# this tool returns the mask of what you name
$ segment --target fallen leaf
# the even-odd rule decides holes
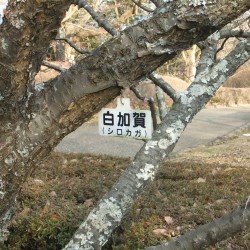
[[[165,216],[164,219],[168,225],[174,224],[173,223],[173,218],[169,216]]]
[[[205,178],[201,178],[201,177],[197,179],[196,182],[199,183],[205,183],[206,181],[206,179]]]
[[[43,186],[45,184],[44,181],[43,181],[39,179],[35,179],[33,180],[35,184],[39,186]]]
[[[51,220],[56,221],[60,221],[61,220],[60,216],[54,214],[49,216]]]
[[[163,228],[161,228],[153,230],[153,233],[157,236],[169,236],[169,231],[168,230]]]
[[[55,191],[51,191],[49,194],[50,197],[53,198],[57,196],[56,192]]]
[[[84,207],[88,208],[92,206],[93,204],[93,200],[91,199],[87,199],[86,201],[85,199],[84,206]]]

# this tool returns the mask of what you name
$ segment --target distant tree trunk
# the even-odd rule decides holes
[[[185,61],[187,74],[186,77],[188,78],[188,82],[190,83],[194,80],[196,72],[196,55],[197,45],[193,45],[188,51],[182,52],[183,57]]]

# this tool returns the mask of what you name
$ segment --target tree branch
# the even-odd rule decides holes
[[[67,69],[62,68],[57,66],[44,61],[43,63],[42,61],[42,65],[48,67],[46,68],[50,68],[56,70],[58,72],[63,72]]]
[[[222,31],[225,30],[232,30],[238,27],[243,23],[250,18],[250,10],[247,10],[247,11],[228,24],[222,29]]]
[[[148,78],[153,81],[153,83],[161,88],[165,93],[169,95],[171,99],[175,102],[178,102],[179,96],[179,95],[172,87],[172,86],[165,82],[162,78],[155,74],[152,73],[148,75]]]
[[[79,53],[82,54],[87,54],[89,55],[93,53],[87,50],[82,50],[76,46],[77,45],[72,42],[67,38],[56,38],[55,40],[59,41],[63,41],[67,43],[68,44]]]
[[[215,55],[215,59],[216,61],[216,57],[219,52],[223,50],[225,45],[229,38],[225,38],[222,43],[219,49],[218,48]]]
[[[149,247],[144,250],[175,250],[186,249],[190,250],[203,249],[207,247],[215,244],[237,233],[250,228],[250,205],[248,201],[238,208],[231,213],[227,214],[222,217],[204,225],[200,226],[192,231],[188,232],[174,240],[162,245]]]
[[[241,30],[224,30],[220,32],[220,39],[227,38],[237,37],[238,38],[245,38],[250,37],[250,32],[245,32]]]
[[[80,7],[84,8],[92,17],[98,24],[99,26],[103,28],[109,33],[113,36],[116,36],[117,34],[117,32],[109,23],[106,18],[105,18],[96,12],[94,10],[87,2],[86,0],[75,0],[74,3],[78,5]]]
[[[134,87],[130,87],[131,91],[132,90],[136,97],[142,101],[147,101],[149,107],[151,112],[151,115],[153,123],[153,129],[156,129],[157,125],[157,119],[155,103],[153,97],[146,97],[142,96],[138,89]]]

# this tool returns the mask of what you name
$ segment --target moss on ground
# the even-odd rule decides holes
[[[145,190],[144,194],[139,198],[121,225],[112,236],[111,240],[107,244],[104,249],[125,250],[138,250],[150,245],[155,245],[184,233],[191,229],[221,216],[237,207],[250,193],[250,159],[249,154],[250,138],[238,135],[209,146],[199,148],[167,161],[163,165],[156,178],[155,182]],[[18,200],[16,214],[12,221],[10,229],[11,233],[5,247],[8,250],[44,250],[54,250],[61,249],[69,240],[73,233],[104,193],[108,191],[112,184],[116,181],[128,164],[129,160],[120,158],[77,154],[67,154],[53,153],[41,166],[35,174],[28,179]],[[208,249],[250,249],[250,232],[248,231],[220,243]],[[245,131],[245,133],[250,133],[249,129]]]

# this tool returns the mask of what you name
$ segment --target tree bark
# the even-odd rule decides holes
[[[48,1],[18,1],[10,0],[5,13],[4,20],[0,28],[1,39],[0,48],[0,70],[1,74],[0,81],[1,105],[3,101],[9,104],[13,112],[13,107],[18,108],[26,94],[27,86],[34,81],[34,76],[39,70],[44,56],[50,43],[55,37],[61,21],[66,11],[69,7],[70,1],[65,0],[59,1],[54,0]]]
[[[148,250],[188,250],[205,249],[205,248],[223,240],[235,234],[243,231],[250,228],[250,204],[248,199],[247,203],[242,204],[241,206],[232,212],[222,217],[204,225],[200,226],[194,230],[190,231],[174,240],[168,243],[162,245],[149,247],[145,249]]]

